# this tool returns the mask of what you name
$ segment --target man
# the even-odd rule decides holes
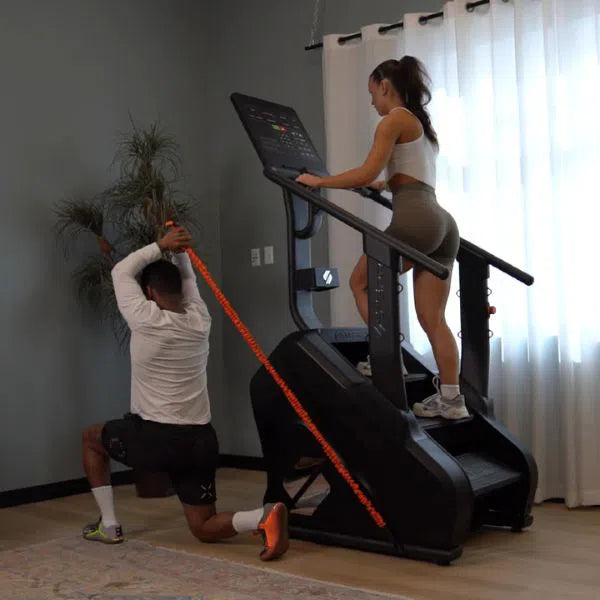
[[[188,255],[183,251],[191,242],[190,234],[183,227],[173,227],[158,241],[132,253],[113,268],[112,275],[118,306],[131,331],[131,412],[123,418],[88,427],[83,433],[83,465],[101,514],[97,522],[84,528],[83,535],[86,540],[114,543],[123,542],[122,528],[115,514],[109,468],[110,457],[137,470],[168,472],[181,503],[191,532],[200,541],[213,542],[247,531],[262,533],[264,544],[260,559],[270,560],[281,556],[288,548],[287,509],[281,502],[251,511],[216,513],[215,473],[218,459],[218,442],[212,425],[206,375],[211,318],[198,290],[195,276]],[[163,259],[162,253],[172,251],[173,263]]]

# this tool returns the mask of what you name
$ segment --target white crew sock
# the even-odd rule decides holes
[[[102,523],[104,527],[108,527],[119,524],[115,514],[113,495],[113,490],[111,485],[92,488],[92,492],[100,510],[101,511]]]
[[[459,385],[453,385],[443,384],[440,386],[441,392],[441,397],[447,400],[451,400],[455,398],[460,395],[460,390]]]
[[[255,510],[249,511],[242,511],[234,513],[232,520],[232,525],[235,531],[239,533],[250,531],[256,531],[260,522],[264,515],[265,511],[264,506]]]

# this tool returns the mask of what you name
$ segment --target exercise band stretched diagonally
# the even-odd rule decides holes
[[[215,295],[225,312],[256,356],[278,385],[295,411],[320,445],[327,456],[340,474],[369,513],[371,517],[378,527],[382,528],[386,525],[385,521],[362,491],[358,484],[344,466],[341,460],[313,422],[294,393],[275,369],[251,333],[242,321],[212,277],[206,266],[193,250],[188,247],[186,251],[192,263],[205,280]],[[172,221],[168,221],[165,226],[170,227],[176,224]]]

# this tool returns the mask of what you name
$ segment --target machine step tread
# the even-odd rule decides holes
[[[421,382],[427,380],[430,376],[426,374],[418,373],[408,373],[408,374],[404,376],[405,383],[412,383]]]
[[[496,459],[484,453],[470,452],[454,456],[459,463],[468,476],[470,482],[475,496],[481,496],[495,490],[517,482],[521,479],[521,473],[507,466]]]
[[[410,373],[404,375],[405,384],[415,383],[425,381],[430,377],[428,375],[419,373]],[[373,377],[370,375],[365,376],[370,379]]]
[[[455,427],[460,426],[473,420],[473,416],[471,414],[469,417],[462,419],[456,420],[446,419],[442,417],[427,418],[423,417],[415,417],[420,426],[424,429],[435,429]]]

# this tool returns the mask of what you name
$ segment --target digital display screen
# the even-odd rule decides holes
[[[303,170],[319,175],[326,175],[327,172],[323,163],[296,113],[292,108],[244,95],[235,93],[230,97],[264,166],[302,171]]]

